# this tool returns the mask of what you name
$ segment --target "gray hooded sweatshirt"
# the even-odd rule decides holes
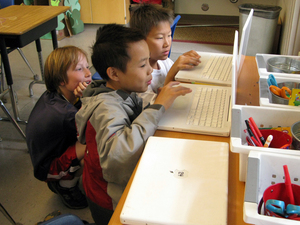
[[[129,94],[120,90],[115,90],[105,87],[105,81],[92,82],[84,92],[82,100],[82,106],[76,115],[76,121],[78,132],[78,140],[87,146],[83,176],[83,185],[88,198],[97,204],[105,208],[111,209],[110,204],[104,203],[111,198],[111,205],[115,208],[135,167],[143,151],[146,142],[149,136],[153,135],[157,129],[157,125],[163,114],[166,109],[161,105],[150,105],[144,109],[142,108],[143,100],[134,93]],[[99,192],[100,188],[103,191]]]

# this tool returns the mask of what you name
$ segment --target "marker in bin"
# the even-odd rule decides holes
[[[273,135],[269,135],[267,138],[265,143],[263,147],[269,147],[270,144],[273,139]]]
[[[253,127],[257,133],[262,144],[263,146],[265,144],[265,140],[263,136],[257,126],[253,118],[251,116],[249,119],[250,123]]]
[[[249,134],[248,133],[247,129],[245,129],[244,132],[246,134],[246,138],[248,145],[252,146],[256,146],[252,139],[251,139]]]
[[[247,131],[250,136],[251,140],[254,142],[255,146],[263,147],[263,144],[262,144],[260,139],[256,131],[252,125],[250,124],[248,120],[245,120],[246,125],[247,127]]]

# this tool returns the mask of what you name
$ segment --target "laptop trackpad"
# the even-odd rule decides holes
[[[171,108],[175,109],[182,110],[187,108],[189,104],[189,100],[190,98],[186,95],[184,96],[180,96],[176,98],[171,107]]]

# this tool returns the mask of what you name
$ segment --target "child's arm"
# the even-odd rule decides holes
[[[78,86],[76,88],[73,93],[74,93],[75,96],[80,98],[81,96],[82,98],[82,93],[86,88],[88,85],[86,82],[80,82]]]
[[[168,84],[170,81],[174,81],[174,78],[178,71],[184,69],[191,69],[195,66],[199,65],[200,61],[200,57],[201,57],[196,51],[192,50],[190,51],[185,53],[178,57],[178,58],[170,69],[165,80],[164,85]]]

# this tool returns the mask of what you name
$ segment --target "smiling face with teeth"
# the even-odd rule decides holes
[[[89,69],[89,65],[86,56],[82,54],[79,54],[78,59],[78,61],[76,65],[74,63],[68,68],[67,73],[67,81],[65,82],[61,82],[59,89],[60,91],[68,101],[72,103],[75,102],[78,96],[82,96],[82,92],[91,82],[91,73]],[[77,94],[74,93],[76,92]]]
[[[71,65],[67,71],[67,75],[68,81],[65,85],[68,90],[72,92],[74,91],[79,84],[79,83],[83,83],[85,82],[87,84],[91,83],[91,73],[89,69],[89,65],[85,56],[81,54],[80,56],[79,54],[79,59],[77,65]]]
[[[44,69],[46,89],[50,92],[57,92],[64,96],[69,102],[73,103],[78,100],[76,99],[82,96],[82,92],[88,85],[91,81],[91,73],[89,69],[88,56],[86,52],[79,48],[71,45],[58,48],[52,51],[46,60]]]

